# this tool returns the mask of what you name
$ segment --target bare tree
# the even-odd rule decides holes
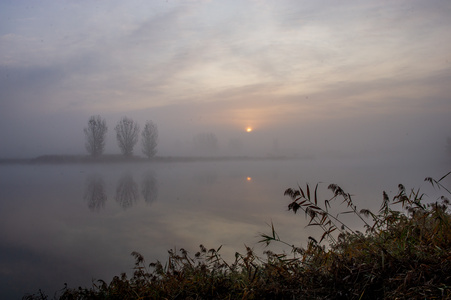
[[[120,148],[123,155],[127,156],[131,156],[133,153],[133,149],[138,141],[139,127],[138,123],[124,116],[118,123],[115,128],[118,144]]]
[[[106,121],[100,117],[100,114],[95,116],[91,116],[88,122],[88,127],[84,128],[84,132],[86,139],[86,143],[85,145],[88,153],[94,157],[98,157],[103,153],[105,145],[105,141],[107,129]]]
[[[158,131],[157,125],[151,121],[147,121],[149,122],[146,122],[145,126],[142,132],[142,150],[143,154],[147,156],[149,159],[154,156],[157,152],[157,151]]]

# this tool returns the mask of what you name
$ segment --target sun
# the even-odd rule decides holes
[[[247,127],[246,130],[246,132],[251,132],[254,130],[250,127]]]

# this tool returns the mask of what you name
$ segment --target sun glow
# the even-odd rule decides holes
[[[246,130],[246,132],[251,132],[254,130],[250,127],[247,127]]]

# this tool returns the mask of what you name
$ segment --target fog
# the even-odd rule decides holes
[[[51,290],[58,288],[60,274],[68,274],[75,284],[85,284],[92,272],[101,277],[119,273],[127,265],[130,251],[146,249],[150,258],[165,256],[167,247],[188,245],[192,251],[204,238],[214,246],[227,242],[232,257],[236,246],[246,243],[274,219],[286,234],[299,220],[286,219],[285,205],[274,201],[283,198],[283,189],[300,184],[322,182],[344,185],[364,203],[377,208],[382,190],[393,192],[399,182],[413,188],[427,176],[438,178],[448,172],[451,165],[451,2],[446,0],[380,1],[226,1],[187,0],[175,1],[48,1],[0,1],[0,201],[3,226],[0,231],[1,277],[10,280],[11,296],[23,293],[22,285],[41,277]],[[142,129],[148,120],[156,123],[159,134],[156,159],[146,163],[25,165],[13,164],[7,159],[36,157],[44,155],[86,155],[84,128],[93,114],[106,120],[108,129],[104,154],[120,154],[114,127],[125,116],[137,122]],[[66,263],[56,274],[40,273],[55,257]],[[86,260],[76,274],[68,273],[77,258],[79,247]],[[207,136],[214,137],[214,145],[207,146],[198,141]],[[136,226],[132,235],[125,227],[118,231],[119,223]],[[308,235],[290,233],[286,236],[301,241]],[[143,156],[140,140],[134,149],[134,155]],[[103,258],[102,250],[122,246]],[[48,244],[37,241],[36,235],[48,237]],[[88,247],[94,240],[98,244],[94,254]],[[28,284],[28,293],[39,287]],[[22,278],[23,272],[30,272],[30,277]],[[150,248],[147,241],[156,238]],[[198,157],[194,160],[175,158]]]
[[[331,107],[324,110],[326,116],[317,118],[308,115],[288,113],[286,118],[277,118],[269,116],[267,121],[249,122],[257,125],[252,128],[252,132],[246,132],[246,127],[228,123],[224,105],[210,104],[177,105],[110,114],[106,113],[100,115],[107,120],[108,131],[105,150],[105,154],[120,154],[115,134],[114,128],[122,116],[128,116],[140,124],[141,130],[146,120],[151,120],[157,124],[159,132],[157,156],[246,156],[271,157],[276,156],[318,158],[341,158],[345,157],[366,158],[409,158],[414,161],[429,156],[444,160],[450,155],[447,142],[449,134],[449,115],[447,110],[430,112],[425,107],[425,112],[395,113],[378,114],[367,111],[355,116],[342,116]],[[2,118],[3,128],[1,150],[2,158],[32,157],[49,154],[88,154],[85,148],[85,137],[82,130],[87,126],[89,115],[81,114],[58,113],[41,116],[29,116],[19,121],[10,119],[9,115]],[[198,148],[193,141],[197,134],[212,133],[217,137],[217,150],[209,152]],[[140,142],[135,146],[134,154],[143,156]],[[224,114],[223,120],[214,117],[219,114]]]
[[[358,209],[367,208],[375,212],[380,208],[383,190],[391,197],[397,194],[397,183],[403,183],[407,189],[420,188],[426,202],[435,201],[442,192],[423,181],[425,176],[442,176],[450,169],[429,159],[413,164],[400,161],[341,159],[251,159],[231,160],[219,160],[172,162],[159,161],[106,164],[5,164],[0,165],[0,292],[1,298],[16,299],[26,294],[37,293],[39,289],[50,296],[62,289],[66,282],[70,288],[91,287],[92,280],[102,279],[108,282],[116,275],[125,272],[130,275],[133,271],[132,251],[139,251],[149,263],[158,260],[167,263],[167,250],[185,248],[191,255],[198,251],[200,243],[211,249],[222,245],[221,256],[232,263],[236,252],[244,253],[246,244],[262,257],[265,250],[290,251],[276,242],[268,248],[259,242],[261,233],[270,233],[271,222],[283,240],[297,246],[306,246],[308,236],[319,237],[319,228],[309,227],[303,213],[295,215],[287,210],[289,198],[283,196],[283,191],[289,187],[318,184],[318,194],[320,201],[333,195],[327,188],[328,184],[335,183],[351,194]],[[355,229],[365,230],[358,218],[348,218],[345,223]],[[341,200],[332,205],[332,209],[346,209]],[[449,178],[441,182],[449,187]]]
[[[313,157],[369,156],[374,157],[398,156],[419,159],[425,155],[446,156],[446,141],[450,128],[451,88],[449,19],[450,5],[448,1],[399,1],[395,3],[364,3],[342,2],[338,7],[332,2],[315,3],[298,1],[269,2],[265,1],[234,2],[182,1],[144,1],[99,3],[63,1],[56,3],[3,1],[0,5],[0,141],[0,158],[29,157],[47,154],[85,154],[83,130],[90,116],[99,114],[106,119],[109,129],[105,153],[119,153],[113,128],[122,116],[128,116],[143,126],[146,120],[155,121],[160,131],[158,156],[180,156],[199,155],[192,143],[195,134],[214,133],[218,141],[217,155],[279,155]],[[249,126],[255,129],[249,135],[244,131]]]

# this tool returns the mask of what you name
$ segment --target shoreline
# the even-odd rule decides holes
[[[110,163],[138,163],[161,162],[195,162],[218,161],[249,161],[272,160],[287,160],[308,159],[312,159],[312,157],[280,156],[263,156],[259,157],[245,156],[157,156],[150,159],[144,157],[138,156],[125,157],[119,154],[103,155],[100,157],[95,158],[87,155],[44,155],[31,158],[0,158],[0,165],[13,164],[72,164],[81,163],[85,164]]]

